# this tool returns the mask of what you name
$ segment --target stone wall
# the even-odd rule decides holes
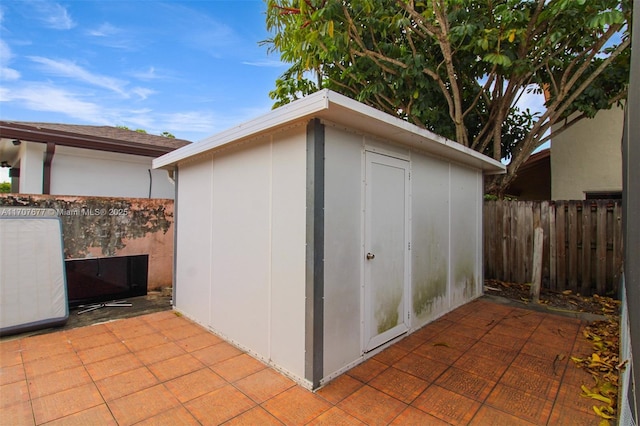
[[[75,259],[149,254],[148,290],[154,290],[172,286],[174,235],[173,231],[174,209],[174,201],[169,199],[120,198],[102,197],[60,196],[17,194],[0,194],[0,207],[33,207],[54,209],[62,221],[65,259]]]

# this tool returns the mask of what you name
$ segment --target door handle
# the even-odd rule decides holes
[[[375,255],[371,253],[367,253],[366,258],[368,259],[366,260],[371,260],[375,258]]]

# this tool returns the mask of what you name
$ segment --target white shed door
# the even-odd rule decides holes
[[[406,161],[366,151],[365,202],[365,242],[364,258],[365,265],[364,302],[364,350],[369,351],[400,335],[409,329],[408,311],[409,277],[408,261],[409,191],[409,163]]]

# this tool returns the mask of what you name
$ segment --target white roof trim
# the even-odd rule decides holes
[[[461,145],[401,119],[375,109],[335,92],[325,89],[276,109],[264,115],[212,136],[173,151],[153,160],[153,168],[169,167],[189,158],[245,138],[269,131],[294,121],[313,118],[321,118],[353,128],[439,156],[478,168],[489,174],[505,173],[505,167],[502,163]]]

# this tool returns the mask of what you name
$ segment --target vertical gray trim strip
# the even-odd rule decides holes
[[[312,119],[307,126],[307,155],[306,200],[307,209],[306,218],[306,253],[305,316],[305,378],[311,382],[314,389],[318,387],[323,374],[324,288],[324,162],[325,140],[324,126],[319,119]]]
[[[638,230],[640,226],[640,170],[637,166],[640,162],[640,123],[637,118],[640,113],[640,77],[637,72],[631,71],[629,77],[628,99],[626,103],[625,120],[623,141],[623,225],[625,258],[624,263],[624,287],[626,291],[627,310],[629,318],[630,335],[632,359],[631,365],[633,378],[631,382],[629,400],[636,424],[640,421],[640,261],[640,234]],[[633,47],[640,47],[640,9],[634,1],[631,37]],[[640,66],[640,50],[632,47],[630,70],[638,70]]]
[[[172,306],[176,306],[176,297],[177,275],[177,249],[178,227],[178,195],[179,191],[178,178],[178,167],[177,163],[174,167],[174,177],[173,175],[174,183],[174,236],[173,259],[172,289]]]

